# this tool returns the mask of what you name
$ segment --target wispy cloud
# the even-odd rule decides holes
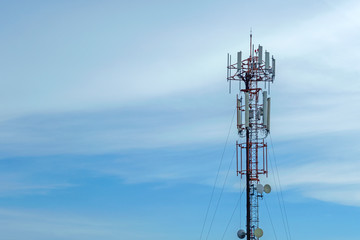
[[[233,115],[232,105],[225,106],[224,102],[216,103],[214,99],[207,100],[206,96],[193,97],[188,95],[188,101],[197,101],[196,106],[176,100],[160,99],[154,102],[138,105],[132,108],[111,109],[100,111],[76,112],[68,112],[53,114],[34,114],[5,121],[4,120],[0,126],[2,148],[0,154],[5,157],[11,156],[73,154],[100,154],[128,149],[145,149],[197,144],[215,143],[224,141]]]
[[[69,56],[54,52],[61,60],[48,67],[52,70],[42,75],[42,59],[36,61],[36,68],[26,76],[14,74],[17,69],[9,68],[2,71],[8,85],[1,89],[2,102],[11,103],[3,106],[0,128],[1,157],[5,158],[12,156],[35,156],[77,154],[82,155],[114,153],[126,154],[129,149],[143,151],[148,155],[116,157],[105,163],[70,165],[75,168],[86,168],[104,175],[118,176],[128,183],[138,183],[140,178],[133,178],[140,173],[143,182],[160,181],[191,181],[203,184],[212,184],[208,172],[214,170],[222,150],[217,147],[225,141],[234,105],[234,96],[226,96],[227,86],[225,80],[225,56],[227,49],[236,51],[239,46],[243,49],[247,48],[247,35],[239,42],[235,37],[230,39],[225,33],[231,33],[231,27],[226,24],[228,15],[222,24],[216,23],[220,17],[212,21],[223,35],[211,30],[213,26],[190,28],[180,20],[176,23],[183,28],[172,28],[168,31],[161,31],[144,42],[142,37],[137,39],[137,44],[126,50],[126,40],[110,61],[76,63],[84,59],[80,57],[65,66],[67,71],[59,77],[52,76]],[[272,89],[273,106],[272,121],[272,132],[276,141],[291,141],[306,138],[314,144],[319,140],[315,137],[321,134],[358,131],[360,83],[358,77],[360,69],[355,65],[360,47],[353,39],[359,38],[359,33],[353,30],[359,26],[360,5],[353,1],[330,6],[328,10],[295,22],[286,23],[283,19],[275,19],[278,27],[262,37],[262,42],[278,59],[276,81]],[[322,199],[329,200],[336,191],[331,184],[340,184],[345,190],[348,182],[358,182],[355,168],[359,169],[355,153],[342,160],[344,165],[334,160],[320,161],[326,157],[322,152],[313,152],[313,158],[306,162],[280,168],[285,188],[301,188],[305,196],[320,198],[318,194],[306,186],[318,184]],[[72,186],[63,182],[42,184],[36,181],[24,184],[27,180],[22,178],[8,179],[0,192],[30,190],[36,192]],[[171,155],[159,156],[149,150],[162,151],[168,148],[186,151],[208,147],[218,149],[220,153],[213,159],[216,164],[208,164],[209,160],[195,155],[187,155],[188,160],[179,159]],[[331,146],[340,152],[348,148],[349,142],[343,142]],[[302,154],[295,142],[290,151],[298,155]],[[76,46],[61,45],[63,50],[76,50]],[[104,56],[94,50],[92,58]],[[109,54],[115,47],[101,49]],[[294,178],[287,172],[295,172],[298,178]],[[346,203],[338,198],[333,198],[335,202]],[[236,139],[233,130],[230,141]],[[106,36],[110,39],[113,35],[108,32]],[[342,177],[335,180],[334,174]],[[81,48],[77,53],[81,57]]]
[[[135,228],[139,227],[139,221],[136,223],[130,219],[123,221],[112,219],[106,219],[96,216],[88,216],[66,213],[40,211],[19,209],[0,209],[0,229],[2,233],[2,238],[7,239],[53,239],[117,239],[121,236],[127,239],[137,239],[141,238],[145,239],[149,239],[144,232],[136,231]],[[162,235],[158,234],[158,238]]]
[[[273,168],[271,174],[277,176],[277,167],[280,175],[281,184],[284,190],[294,190],[306,197],[341,204],[356,206],[360,206],[360,200],[355,190],[360,184],[360,178],[358,172],[360,168],[359,153],[359,143],[356,141],[358,132],[350,131],[343,131],[345,132],[335,134],[315,135],[310,137],[306,137],[301,140],[293,141],[285,140],[287,141],[275,143],[277,157],[278,167],[275,166],[276,162],[272,151],[270,160],[272,161]],[[292,148],[285,151],[289,144],[297,146],[297,148]],[[273,183],[273,178],[268,179]]]
[[[36,176],[36,174],[40,174],[45,175],[45,173],[41,171],[37,170],[26,169],[22,168],[24,169],[19,169],[14,172],[12,172],[8,169],[1,171],[0,182],[1,180],[0,189],[0,196],[4,197],[24,195],[42,195],[51,193],[53,191],[75,187],[76,185],[63,181],[65,180],[52,179],[48,178],[45,180],[41,180],[42,177]],[[37,166],[34,168],[41,168],[41,166],[38,166],[35,161],[33,164]],[[16,162],[12,164],[16,165]],[[5,164],[0,164],[3,166]]]

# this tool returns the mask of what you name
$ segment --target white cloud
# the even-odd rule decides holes
[[[123,55],[103,65],[84,72],[77,72],[76,77],[66,74],[61,76],[69,77],[62,86],[62,79],[54,79],[49,89],[38,90],[37,73],[30,76],[23,86],[17,81],[9,82],[7,87],[2,88],[2,102],[10,103],[2,106],[2,120],[1,138],[3,155],[30,155],[81,153],[101,153],[132,148],[155,148],[224,142],[231,113],[218,110],[235,102],[221,102],[224,96],[217,93],[226,91],[225,72],[225,44],[218,43],[229,36],[216,36],[196,33],[198,29],[186,28],[162,33],[148,40],[151,44],[145,44],[132,55]],[[297,139],[324,133],[344,131],[358,131],[360,83],[358,77],[360,68],[356,64],[360,47],[355,40],[360,36],[356,30],[360,23],[360,4],[353,1],[336,5],[333,10],[321,12],[319,15],[296,22],[284,23],[264,38],[262,42],[278,59],[276,82],[272,89],[273,98],[272,131],[277,139]],[[319,184],[319,192],[331,189],[329,185],[339,182],[343,186],[352,181],[358,182],[355,169],[360,169],[350,160],[345,167],[333,162],[319,162],[314,158],[314,163],[287,169],[294,170],[299,178],[294,179],[284,173],[286,187],[301,187],[306,195],[320,198],[316,193],[306,190],[305,185]],[[182,169],[175,169],[180,173],[168,174],[175,171],[173,167],[161,169],[157,172],[143,177],[149,181],[156,179],[181,179],[185,176],[194,176],[185,174],[187,165]],[[115,107],[133,107],[139,114],[120,112],[120,117],[95,110],[106,108],[109,112],[114,111]],[[101,169],[104,173],[122,176],[130,182],[134,181],[126,169]],[[209,113],[201,116],[196,115],[198,109],[193,108],[189,112],[187,107],[195,105]],[[202,102],[189,96],[201,94],[201,98],[209,99],[208,106]],[[74,110],[90,109],[79,118],[73,115]],[[334,180],[338,167],[349,174],[342,174],[342,178]],[[234,49],[239,46],[236,40],[227,40],[226,44],[234,44],[227,49]],[[164,114],[142,111],[155,108],[160,109]],[[140,172],[145,173],[153,166],[145,164]],[[178,114],[176,119],[163,120],[172,114]],[[10,118],[12,114],[26,116],[22,118]],[[329,199],[334,191],[322,194]],[[244,39],[241,47],[247,48],[247,39]],[[105,117],[91,119],[91,114]],[[182,98],[179,102],[173,102],[172,98]],[[20,87],[20,96],[13,93]],[[23,188],[42,188],[36,185]],[[194,33],[199,38],[191,41]],[[63,116],[54,114],[63,111]],[[345,147],[339,144],[339,151]],[[106,119],[116,119],[112,123]],[[321,154],[317,153],[317,158],[322,158]],[[57,186],[47,185],[50,189]],[[14,184],[14,188],[21,188]]]
[[[98,216],[83,216],[72,213],[66,213],[39,211],[20,209],[0,209],[0,230],[4,239],[23,239],[25,238],[30,240],[35,239],[39,240],[56,239],[117,239],[121,236],[126,239],[151,239],[143,232],[134,230],[137,228],[140,229],[140,220],[136,220],[128,218],[126,221],[121,221],[113,219],[105,219]],[[151,237],[156,236],[160,238],[161,234],[152,233]],[[146,229],[147,227],[142,226],[142,229]]]
[[[37,171],[32,170],[28,169],[24,170],[19,168],[15,173],[7,170],[1,172],[0,181],[0,196],[4,197],[6,196],[31,195],[35,194],[40,195],[48,194],[52,191],[69,188],[76,187],[76,185],[74,184],[67,183],[63,181],[59,181],[47,179],[46,181],[37,179],[34,175],[39,174],[39,173],[44,174],[44,172],[39,171],[40,167],[41,166],[37,166]]]
[[[356,206],[360,206],[360,201],[359,194],[356,193],[357,186],[360,186],[360,176],[358,172],[360,168],[359,153],[359,144],[353,140],[357,139],[357,134],[353,132],[343,132],[349,135],[347,137],[334,134],[304,138],[302,143],[294,141],[289,142],[292,146],[291,150],[284,154],[280,157],[281,165],[279,163],[279,155],[278,157],[278,166],[281,184],[283,190],[294,190],[306,197],[334,203]],[[272,177],[269,180],[273,183],[274,176],[277,182],[277,174],[274,159],[271,151],[271,159],[273,168],[271,173]],[[279,154],[279,150],[275,152]]]
[[[336,203],[344,205],[360,207],[360,194],[358,190],[359,182],[355,182],[357,183],[335,184],[325,186],[309,187],[309,189],[303,189],[303,193],[305,196],[323,201]]]

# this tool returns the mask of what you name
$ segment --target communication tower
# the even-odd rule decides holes
[[[242,239],[246,236],[247,240],[257,240],[263,236],[263,231],[259,225],[259,199],[263,199],[263,194],[272,192],[269,184],[263,185],[260,182],[260,175],[268,176],[268,164],[267,143],[265,140],[270,131],[270,108],[271,104],[270,91],[270,84],[273,83],[275,76],[275,60],[273,56],[270,61],[270,53],[267,51],[263,52],[263,46],[259,45],[256,50],[252,42],[252,33],[250,33],[250,52],[248,58],[242,59],[242,52],[237,52],[237,63],[232,63],[230,54],[228,54],[227,61],[227,80],[229,83],[229,91],[231,94],[231,81],[238,81],[239,85],[239,92],[236,97],[237,121],[237,130],[240,137],[245,138],[245,142],[240,142],[236,141],[237,175],[245,176],[246,180],[246,230],[239,230],[237,233],[238,237]]]

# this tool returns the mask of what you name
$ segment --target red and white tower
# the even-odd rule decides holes
[[[275,74],[275,59],[270,57],[270,53],[265,51],[263,55],[263,47],[259,45],[256,49],[252,42],[252,34],[250,34],[250,53],[248,58],[242,59],[242,52],[237,52],[237,63],[231,63],[231,55],[228,54],[227,79],[229,83],[229,90],[231,93],[231,81],[238,81],[239,85],[239,92],[236,97],[237,119],[237,130],[240,137],[245,138],[244,142],[236,142],[237,162],[237,175],[246,176],[246,231],[240,229],[237,234],[239,238],[243,238],[247,237],[247,240],[253,240],[258,239],[263,236],[263,231],[259,225],[259,199],[263,199],[263,193],[270,193],[271,189],[270,184],[262,185],[260,181],[260,175],[268,176],[267,151],[267,143],[265,140],[270,131],[270,106],[271,102],[270,93],[270,83],[274,82]]]

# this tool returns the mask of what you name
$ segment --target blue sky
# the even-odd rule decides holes
[[[241,181],[236,176],[232,158],[237,135],[233,125],[228,143],[225,144],[235,105],[235,94],[229,94],[226,79],[226,54],[248,50],[249,31],[252,27],[255,44],[261,44],[277,58],[277,76],[272,88],[272,138],[292,240],[325,238],[331,240],[354,237],[352,231],[360,219],[359,131],[360,69],[358,63],[360,48],[360,4],[355,1],[95,1],[4,1],[0,3],[0,153],[0,240],[121,239],[131,240],[162,239],[199,239],[206,211],[222,153],[225,145],[225,152],[209,215],[211,221],[229,166],[231,168],[211,230],[207,220],[204,233],[210,239],[234,239],[239,226],[244,227],[244,197],[225,233],[226,226],[238,201]],[[271,214],[271,222],[263,202],[260,207],[261,224],[267,239],[287,239],[277,198],[278,188],[265,197]],[[266,182],[273,184],[273,170]],[[275,167],[274,155],[270,149],[272,161]],[[276,237],[270,225],[273,221]]]

